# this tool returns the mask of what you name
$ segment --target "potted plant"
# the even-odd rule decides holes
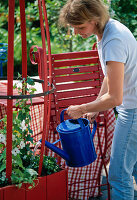
[[[34,155],[32,148],[35,144],[31,136],[33,132],[30,127],[30,122],[31,118],[30,113],[30,108],[31,104],[28,104],[28,99],[21,99],[16,101],[15,108],[13,111],[12,139],[12,166],[11,183],[6,177],[6,143],[7,121],[7,115],[2,119],[3,127],[0,131],[0,200],[10,200],[8,199],[14,200],[18,199],[23,200],[29,200],[33,199],[34,200],[39,198],[41,200],[54,200],[56,199],[63,200],[67,199],[67,171],[60,168],[56,161],[55,157],[46,156],[44,155],[43,159],[43,163],[41,177],[38,177],[38,172],[40,156],[39,154]],[[33,94],[35,91],[34,85],[35,83],[29,76],[26,81],[22,80],[23,88],[23,93]],[[22,88],[15,84],[13,89],[17,89],[19,94],[22,94]],[[29,88],[26,86],[29,85]]]

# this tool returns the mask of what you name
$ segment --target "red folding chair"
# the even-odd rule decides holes
[[[54,94],[52,94],[51,108],[50,127],[47,140],[50,142],[56,141],[59,137],[56,131],[56,127],[60,122],[60,114],[63,109],[71,105],[77,105],[95,100],[100,90],[101,85],[103,78],[103,76],[100,64],[97,50],[90,50],[92,51],[76,52],[57,54],[51,54],[52,62],[52,81],[56,89],[55,90]],[[91,196],[93,197],[101,195],[101,188],[102,184],[101,175],[103,167],[106,173],[108,194],[108,199],[110,199],[110,187],[108,181],[108,176],[106,166],[109,162],[111,145],[113,135],[114,127],[114,123],[115,119],[113,110],[108,111],[100,113],[97,119],[98,128],[94,138],[94,144],[96,149],[97,157],[96,161],[89,165],[85,167],[75,168],[67,167],[64,160],[60,158],[51,151],[47,150],[49,155],[55,155],[62,166],[68,168],[68,173],[69,195],[72,199],[87,199]],[[40,56],[42,53],[42,49],[38,47],[38,52],[35,52],[35,59],[39,66],[39,70],[41,79],[43,78],[42,68],[43,64],[42,57]],[[68,118],[67,114],[65,118]],[[57,145],[60,146],[60,144]]]

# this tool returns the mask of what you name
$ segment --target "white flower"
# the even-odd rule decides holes
[[[12,154],[15,156],[20,153],[19,149],[17,147],[12,150]]]
[[[27,157],[28,156],[24,155],[23,159],[26,159]]]
[[[26,128],[27,128],[25,124],[25,120],[24,119],[21,123],[21,127],[22,131],[26,130]]]
[[[2,176],[6,177],[6,172],[2,172]]]
[[[12,161],[13,164],[16,163],[16,162],[13,158]]]
[[[6,177],[6,173],[4,172],[2,172],[2,178],[1,176],[2,181],[5,181]]]
[[[25,146],[25,145],[24,141],[21,141],[20,143],[20,147],[22,150]]]
[[[0,143],[2,143],[6,144],[6,139],[5,135],[1,134],[0,135]]]
[[[16,136],[14,135],[12,135],[12,141],[15,141],[16,140]]]

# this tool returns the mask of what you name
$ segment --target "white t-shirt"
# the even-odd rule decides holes
[[[104,31],[103,36],[101,41],[97,42],[98,51],[101,64],[104,75],[107,76],[107,72],[106,63],[108,61],[113,61],[120,62],[124,63],[124,76],[123,97],[123,102],[118,108],[130,109],[137,108],[137,42],[133,35],[128,28],[116,20],[110,19],[106,25]]]

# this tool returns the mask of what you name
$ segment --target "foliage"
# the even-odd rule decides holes
[[[126,25],[129,28],[136,38],[137,38],[137,4],[136,0],[129,0],[131,1],[123,0],[115,0],[111,1],[111,9],[114,11],[112,12],[113,18],[114,18],[118,20],[122,23]]]
[[[36,157],[31,149],[32,145],[34,145],[33,139],[31,136],[33,132],[32,131],[30,125],[31,116],[30,115],[30,104],[28,104],[28,99],[22,99],[16,101],[16,110],[13,111],[13,115],[12,136],[12,173],[11,178],[12,184],[18,184],[19,187],[21,187],[22,183],[29,183],[33,185],[30,187],[35,186],[34,181],[37,177],[38,173],[38,169],[40,157],[39,155],[36,155]],[[8,180],[6,178],[6,144],[7,122],[7,117],[5,114],[5,116],[2,120],[3,124],[3,128],[1,129],[0,130],[0,186],[4,186],[8,184]],[[56,162],[56,159],[52,157],[44,156],[43,162],[42,175],[48,175],[55,172],[59,171],[60,169]],[[23,94],[27,93],[32,94],[36,91],[35,90],[32,86],[35,86],[34,85],[34,81],[28,77],[26,82],[23,80],[21,81],[23,85]],[[22,88],[16,84],[15,83],[14,88],[15,89],[19,88],[18,89],[18,93],[22,95]],[[31,87],[27,88],[27,85],[31,86]]]
[[[92,44],[95,42],[95,38],[93,37],[92,37],[85,39],[82,38],[78,35],[74,35],[74,33],[72,29],[58,27],[58,19],[60,10],[66,2],[66,0],[61,0],[63,1],[57,0],[46,0],[47,11],[49,24],[51,36],[52,39],[57,46],[60,51],[58,53],[62,52],[66,52],[79,51],[89,50],[92,48]]]
[[[26,7],[25,11],[26,15],[26,24],[27,44],[28,64],[28,74],[31,74],[31,68],[32,66],[30,62],[29,55],[29,51],[32,45],[36,44],[39,46],[41,46],[40,30],[39,18],[38,9],[38,4],[37,0],[36,1],[31,3],[29,2],[26,3]],[[21,74],[21,59],[22,55],[21,44],[21,33],[20,26],[21,22],[20,17],[20,13],[19,2],[16,6],[15,13],[15,22],[14,31],[15,29],[14,38],[14,45],[15,53],[14,51],[15,74],[17,77],[17,72],[20,72]],[[0,43],[8,43],[8,8],[5,3],[6,2],[0,2]],[[33,75],[37,75],[37,68],[35,69],[33,65]],[[4,71],[5,73],[3,74],[6,74],[5,69]]]
[[[58,26],[58,18],[60,10],[66,2],[66,0],[45,0],[47,9],[48,18],[51,40],[51,49],[52,53],[58,53],[76,51],[80,51],[89,50],[92,48],[92,44],[96,41],[95,37],[91,37],[84,39],[79,36],[75,36],[72,29],[62,28]],[[38,0],[29,0],[25,1],[26,5],[26,10],[25,8],[26,16],[27,35],[28,61],[28,75],[37,75],[37,66],[33,66],[33,70],[31,70],[32,65],[31,65],[29,57],[29,50],[32,45],[36,45],[41,46],[42,44],[41,38],[40,27],[38,7]],[[127,26],[131,31],[137,38],[137,16],[136,12],[137,8],[136,0],[126,1],[128,0],[112,0],[111,3],[111,11],[112,17],[117,19]],[[17,75],[17,72],[21,72],[21,42],[20,21],[20,17],[19,2],[15,1],[16,8],[15,11],[15,39],[14,43],[15,49],[15,54],[14,58],[15,64],[15,75]],[[8,36],[8,1],[2,1],[0,4],[0,42],[5,43],[7,42]],[[103,0],[107,4],[109,0]]]
[[[96,40],[92,38],[93,37],[87,39],[83,39],[79,36],[74,35],[72,30],[68,30],[64,28],[60,28],[58,25],[58,18],[61,7],[65,4],[66,0],[58,1],[60,0],[46,0],[46,4],[48,17],[49,26],[50,30],[51,42],[51,47],[52,53],[58,53],[72,51],[87,50],[92,48],[92,43]],[[31,46],[35,44],[36,45],[41,46],[41,41],[40,26],[39,19],[38,4],[38,0],[34,0],[34,1],[30,3],[31,2],[27,1],[25,10],[26,14],[27,37],[27,41],[28,55],[29,56],[29,50]],[[20,11],[18,3],[16,6],[15,13],[15,37],[14,41],[15,51],[15,66],[21,66],[21,41],[20,20]],[[0,5],[0,11],[2,18],[0,18],[0,27],[1,31],[0,36],[0,42],[7,42],[8,36],[8,29],[7,31],[8,25],[8,9],[5,4],[5,2],[1,2]],[[15,68],[15,73],[20,68],[20,72],[21,71],[21,67],[16,67]],[[30,65],[29,57],[28,58],[28,67],[30,68],[31,64]],[[28,73],[32,70],[29,69]]]

